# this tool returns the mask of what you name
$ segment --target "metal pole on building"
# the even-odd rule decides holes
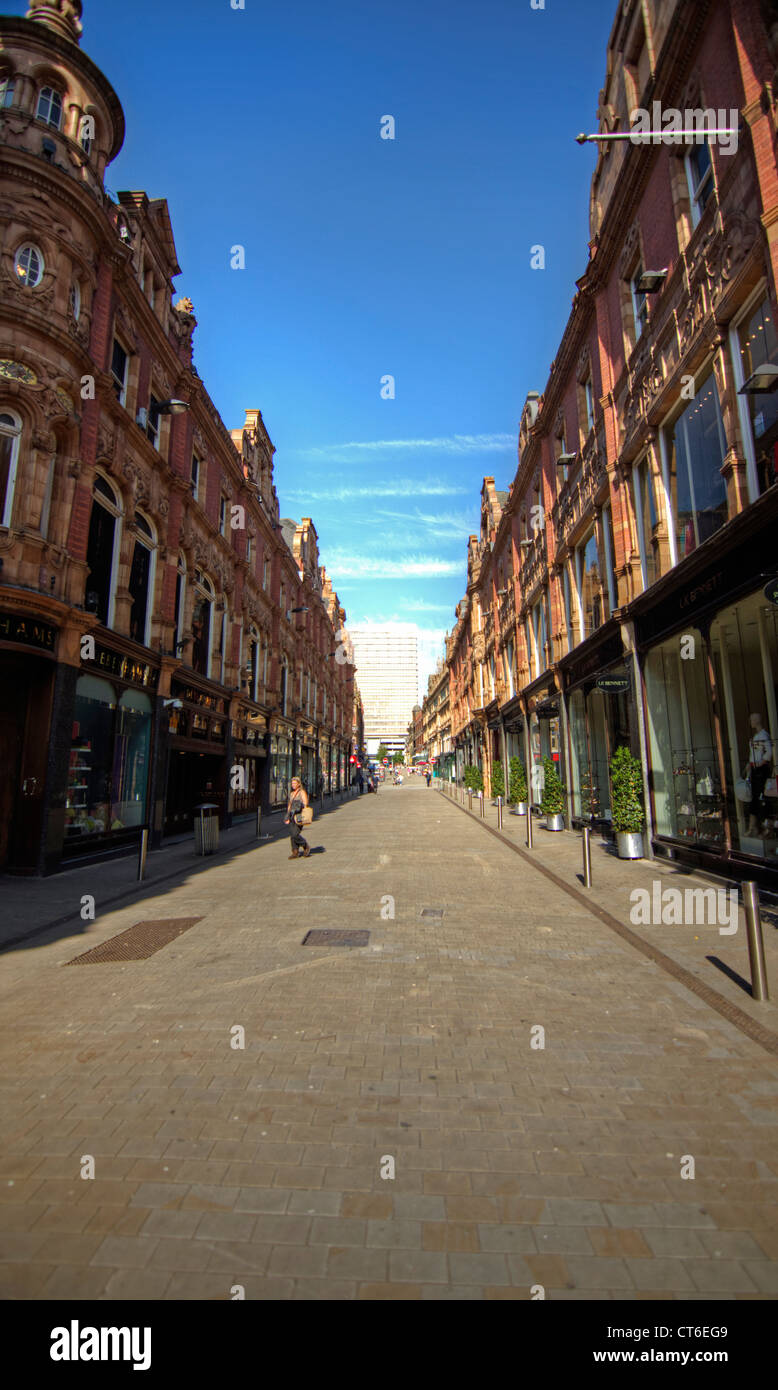
[[[769,1000],[769,994],[765,963],[763,938],[759,907],[758,886],[755,881],[744,881],[742,885],[751,978],[752,996],[756,1001],[765,1002]]]
[[[584,885],[588,888],[592,887],[591,855],[590,838],[590,826],[584,826],[582,830],[583,860],[583,867]]]
[[[142,828],[139,850],[138,872],[137,875],[138,881],[144,880],[148,843],[148,837],[149,833],[148,828]]]

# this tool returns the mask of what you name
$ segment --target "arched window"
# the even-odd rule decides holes
[[[186,561],[183,553],[179,553],[177,568],[175,598],[175,634],[174,641],[175,655],[180,656],[183,645],[184,609],[186,578]]]
[[[25,243],[17,249],[14,258],[14,268],[17,279],[25,288],[35,288],[42,280],[45,264],[42,252],[38,247],[30,243]]]
[[[155,537],[152,526],[143,515],[137,512],[135,518],[136,538],[134,546],[128,587],[132,597],[132,605],[130,611],[130,635],[132,639],[144,645],[148,645],[148,633],[150,617],[150,599],[153,595]]]
[[[18,416],[9,412],[2,412],[0,416],[0,526],[10,526],[16,477],[18,465],[19,443],[21,432],[21,422]]]
[[[199,570],[195,570],[195,600],[192,618],[193,645],[192,658],[192,666],[195,671],[207,678],[210,673],[210,661],[212,614],[214,599],[214,589],[211,580]]]
[[[38,98],[36,117],[57,129],[61,129],[62,111],[62,99],[60,93],[51,87],[41,88]]]
[[[97,615],[99,621],[106,626],[111,626],[113,619],[116,565],[118,558],[118,535],[121,513],[121,506],[113,486],[99,473],[95,478],[87,550],[87,562],[89,571],[86,584],[86,608]]]

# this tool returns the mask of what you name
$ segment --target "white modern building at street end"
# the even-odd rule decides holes
[[[382,742],[392,752],[404,749],[406,731],[413,706],[418,702],[418,636],[415,627],[402,624],[382,626],[368,624],[349,628],[357,671],[356,677],[363,702],[365,741],[369,754],[375,754]]]

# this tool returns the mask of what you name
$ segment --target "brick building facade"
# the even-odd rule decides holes
[[[64,860],[132,847],[147,824],[153,841],[191,827],[195,804],[217,803],[222,821],[285,802],[292,773],[301,775],[312,793],[326,793],[347,784],[357,694],[343,628],[345,614],[318,559],[318,539],[311,519],[282,520],[273,479],[273,447],[258,409],[232,433],[225,427],[193,365],[194,310],[186,297],[173,304],[173,280],[180,272],[166,202],[137,191],[107,196],[103,174],[122,146],[125,119],[114,89],[80,48],[81,0],[32,0],[26,19],[0,18],[0,278],[0,763],[11,771],[0,792],[0,865],[22,872],[51,872]]]
[[[518,469],[507,494],[484,479],[480,533],[469,540],[467,589],[446,647],[458,768],[476,761],[489,779],[494,761],[519,754],[528,766],[539,803],[543,756],[557,761],[566,789],[568,824],[611,825],[610,758],[624,744],[643,760],[649,842],[654,850],[741,876],[774,879],[778,868],[778,799],[774,777],[778,755],[778,551],[778,334],[775,327],[778,256],[778,172],[775,79],[778,55],[774,6],[755,0],[686,4],[678,0],[651,0],[642,6],[620,3],[612,29],[598,114],[600,135],[630,131],[636,107],[664,120],[671,107],[682,115],[676,140],[601,140],[591,191],[589,257],[544,391],[528,393],[519,427]],[[741,800],[743,768],[752,763],[751,801]],[[718,137],[703,134],[715,128],[737,133]]]

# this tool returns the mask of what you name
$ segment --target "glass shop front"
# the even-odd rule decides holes
[[[731,541],[713,552],[705,568],[699,565],[651,606],[637,603],[635,628],[643,673],[656,847],[671,846],[680,857],[717,869],[754,874],[758,880],[773,883],[778,875],[778,559],[774,538],[778,514],[778,489],[773,488],[727,526]]]
[[[737,852],[756,857],[778,869],[778,788],[775,783],[778,752],[778,609],[760,589],[719,610],[706,622],[693,623],[647,652],[644,667],[656,834],[709,853]]]
[[[294,730],[292,725],[279,726],[269,737],[269,802],[271,807],[285,806],[289,796],[291,778],[294,774],[292,761],[294,753]]]
[[[77,680],[73,711],[65,811],[65,856],[77,854],[136,836],[147,820],[147,813],[153,709],[151,697],[147,692],[133,688],[124,688],[100,676],[83,673]]]

